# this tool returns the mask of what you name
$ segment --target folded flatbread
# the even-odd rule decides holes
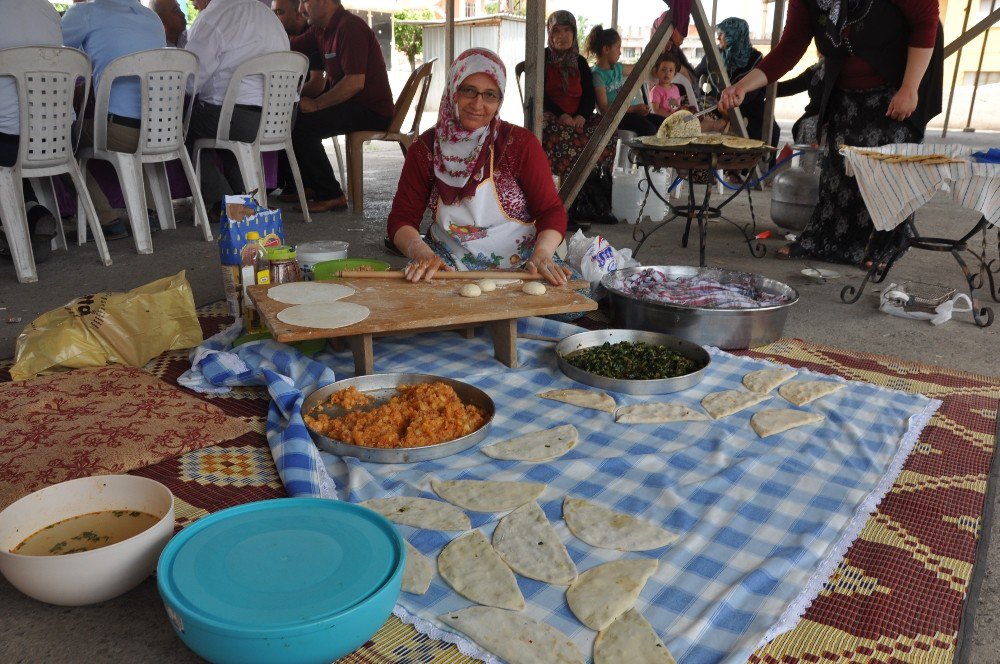
[[[406,559],[401,588],[403,592],[418,595],[422,595],[426,593],[433,578],[434,572],[433,565],[430,559],[423,555],[408,542],[404,541],[406,550]]]
[[[502,460],[516,460],[532,462],[548,461],[559,457],[566,453],[577,444],[579,437],[577,429],[572,425],[562,425],[546,430],[541,430],[526,434],[498,443],[481,448],[482,452],[488,456]]]
[[[480,531],[476,530],[457,538],[444,547],[438,557],[438,570],[443,579],[460,595],[479,604],[518,611],[524,608],[525,604],[513,572],[503,561]]]
[[[845,383],[821,380],[813,381],[798,381],[783,385],[779,390],[779,394],[787,400],[797,406],[802,406],[844,388]]]
[[[753,371],[745,375],[742,382],[745,387],[750,391],[765,394],[794,377],[798,372],[788,369],[776,368],[774,369],[764,369]]]
[[[584,542],[592,546],[623,551],[646,551],[666,546],[677,540],[677,535],[651,523],[584,500],[566,497],[563,504],[563,518],[573,535]]]
[[[667,403],[644,403],[619,408],[615,413],[615,421],[624,424],[642,424],[665,423],[681,421],[688,421],[709,420],[707,416],[684,405]]]
[[[583,664],[586,660],[574,643],[558,629],[532,619],[519,613],[486,607],[471,607],[440,615],[439,620],[470,637],[482,647],[512,664]]]
[[[799,427],[817,423],[823,421],[825,416],[805,411],[790,409],[766,409],[755,413],[751,419],[751,426],[760,437],[765,437]]]
[[[408,496],[396,496],[388,498],[370,499],[359,504],[377,512],[391,521],[421,529],[449,531],[465,531],[472,527],[468,516],[453,505],[440,501]]]
[[[706,395],[702,400],[701,404],[705,411],[715,419],[726,417],[771,398],[769,395],[739,390],[726,390]]]
[[[611,396],[603,392],[581,389],[561,389],[538,393],[539,397],[551,399],[586,408],[590,408],[607,412],[614,412],[616,404]]]
[[[499,521],[493,535],[493,547],[510,568],[523,576],[555,585],[569,585],[577,578],[576,567],[554,529],[537,503],[533,501],[518,508]]]
[[[630,609],[615,620],[597,635],[594,645],[594,664],[621,664],[625,663],[644,664],[676,664],[675,660],[647,620],[636,609]]]
[[[599,631],[605,629],[620,615],[632,608],[647,580],[656,571],[658,564],[656,560],[648,559],[634,559],[613,561],[596,566],[580,574],[567,591],[566,596],[569,607],[580,621],[589,628]]]
[[[545,483],[462,480],[447,481],[431,480],[431,487],[441,498],[461,508],[478,512],[500,512],[514,509],[534,500],[546,489]]]

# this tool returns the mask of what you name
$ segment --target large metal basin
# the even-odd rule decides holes
[[[768,344],[781,337],[790,307],[796,303],[799,296],[795,289],[779,281],[755,274],[714,268],[700,268],[689,266],[647,266],[630,268],[606,275],[601,281],[608,293],[613,324],[618,327],[670,334],[697,344],[713,346],[724,349],[744,349]],[[789,301],[779,305],[754,309],[708,309],[667,304],[642,299],[613,287],[615,276],[626,276],[647,269],[656,270],[670,276],[706,276],[722,283],[749,282],[764,292],[785,296]]]

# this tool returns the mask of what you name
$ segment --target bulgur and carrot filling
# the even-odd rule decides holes
[[[460,438],[480,428],[486,421],[486,413],[475,405],[464,405],[452,387],[442,382],[434,382],[397,387],[399,394],[382,405],[367,411],[353,411],[334,419],[319,411],[331,405],[340,405],[348,409],[367,404],[370,398],[351,387],[338,391],[305,418],[306,423],[314,430],[330,438],[360,446],[378,448],[407,448],[431,445]],[[353,389],[354,395],[342,395]]]

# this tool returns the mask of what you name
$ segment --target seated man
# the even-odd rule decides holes
[[[66,13],[62,22],[63,44],[81,50],[89,56],[93,67],[93,89],[97,91],[102,73],[109,63],[119,57],[144,50],[162,48],[166,45],[164,28],[156,14],[144,7],[136,0],[94,0],[86,3],[74,5]],[[140,85],[138,78],[117,79],[112,88],[107,117],[107,148],[119,152],[135,152],[139,142],[141,118]],[[86,181],[99,221],[108,240],[127,237],[124,210],[113,209],[94,176],[88,170]],[[93,146],[93,123],[89,118],[83,120],[80,145]],[[152,198],[147,185],[146,194],[147,204],[152,204]],[[158,230],[158,225],[151,220],[151,230]]]
[[[62,40],[59,16],[48,0],[19,0],[15,2],[1,2],[4,19],[0,24],[0,49],[28,46],[61,46]],[[0,74],[0,166],[13,166],[17,161],[19,148],[20,126],[19,102],[14,79]],[[56,233],[56,221],[48,209],[38,204],[29,182],[25,179],[22,183],[35,263],[40,263],[48,257],[51,246],[50,240]],[[5,244],[0,250],[0,255],[10,257]],[[0,241],[5,238],[0,233]]]
[[[158,15],[164,27],[167,45],[168,47],[184,48],[187,41],[187,19],[177,0],[151,0],[148,7]]]
[[[298,11],[298,0],[272,0],[271,5],[273,11],[281,23],[290,39],[303,34],[311,29],[305,16]],[[308,77],[300,92],[300,96],[314,98],[324,92],[326,85],[323,58],[318,51],[309,57],[309,70]]]
[[[256,56],[288,51],[288,39],[280,22],[269,8],[257,0],[194,0],[200,13],[188,31],[187,49],[199,57],[198,89],[187,136],[188,146],[191,150],[196,139],[216,138],[223,100],[234,71],[242,63]],[[201,155],[202,195],[212,221],[218,218],[224,195],[244,192],[244,185],[236,159],[227,151],[218,151],[222,161],[224,174],[217,168],[212,150],[204,150]],[[245,78],[241,83],[230,127],[230,137],[234,140],[250,142],[254,140],[259,125],[263,100],[263,84],[260,76]]]
[[[318,53],[323,57],[330,88],[316,99],[302,98],[293,134],[294,147],[307,197],[312,199],[309,208],[310,213],[346,209],[346,198],[322,145],[323,138],[365,130],[381,131],[387,128],[394,113],[394,104],[382,51],[373,31],[362,19],[346,11],[339,0],[302,0],[300,4],[312,29],[292,39],[292,49],[309,56]]]

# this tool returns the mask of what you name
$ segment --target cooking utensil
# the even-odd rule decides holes
[[[538,280],[544,279],[543,275],[524,271],[446,271],[440,270],[435,273],[434,279],[448,279],[471,280],[493,279]],[[403,271],[383,271],[379,272],[350,270],[343,270],[337,275],[343,278],[374,278],[405,279],[406,275]]]
[[[601,283],[607,290],[614,324],[619,327],[667,333],[698,344],[726,349],[746,349],[766,344],[780,338],[790,308],[798,301],[799,295],[795,289],[781,282],[757,274],[712,268],[699,268],[691,266],[647,266],[629,268],[605,275]],[[783,304],[753,309],[709,309],[663,303],[640,298],[620,288],[621,279],[644,269],[656,270],[670,277],[687,277],[702,276],[724,283],[744,283],[769,294],[784,296],[787,301]]]
[[[324,403],[331,394],[352,386],[376,399],[366,409],[377,407],[397,395],[399,386],[440,381],[451,386],[463,403],[475,405],[486,412],[487,422],[477,430],[465,436],[453,440],[426,446],[406,448],[375,448],[356,445],[327,437],[307,426],[314,441],[321,449],[339,455],[353,456],[367,462],[382,463],[410,463],[440,458],[461,452],[474,446],[487,437],[495,412],[495,403],[485,392],[467,383],[452,379],[428,374],[403,373],[365,375],[339,381],[315,391],[306,398],[302,406],[303,413],[308,413]],[[330,417],[339,417],[348,412],[338,405],[320,410]]]
[[[620,329],[610,329],[578,333],[565,338],[555,348],[560,369],[574,381],[602,389],[633,395],[647,395],[671,393],[687,389],[701,382],[711,361],[709,353],[699,345],[675,336],[654,332]],[[672,378],[641,380],[615,379],[588,372],[572,365],[564,357],[578,350],[622,341],[639,342],[662,346],[695,361],[700,368],[686,375]]]
[[[703,110],[693,114],[689,116],[686,116],[682,119],[686,122],[690,121],[694,121],[714,111],[718,108],[718,103]]]

